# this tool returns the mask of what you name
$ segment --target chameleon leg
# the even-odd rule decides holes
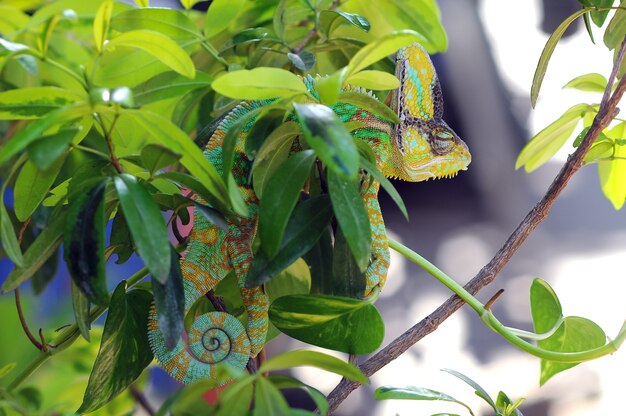
[[[227,240],[229,249],[230,262],[235,272],[243,303],[247,313],[248,321],[246,330],[250,341],[251,349],[251,355],[255,356],[260,352],[264,345],[269,323],[268,319],[269,299],[261,286],[246,288],[244,286],[246,277],[251,263],[253,259],[252,244],[256,227],[256,218],[244,219],[236,226],[231,227]],[[254,208],[255,204],[249,204],[249,208]]]
[[[384,224],[377,197],[380,184],[374,180],[366,190],[361,193],[368,213],[371,228],[372,248],[372,258],[366,272],[366,287],[364,295],[366,298],[374,294],[374,288],[381,289],[385,283],[389,266],[390,257],[387,237]]]
[[[150,343],[156,357],[166,371],[179,382],[188,383],[202,379],[213,379],[217,377],[216,366],[223,362],[239,368],[245,367],[250,355],[250,343],[244,327],[235,317],[223,312],[212,312],[199,316],[194,322],[186,335],[182,337],[171,351],[167,349],[154,304],[149,314],[148,333]],[[210,224],[196,212],[194,227],[190,239],[189,249],[180,263],[182,272],[185,301],[185,316],[196,301],[212,289],[229,273],[230,266],[225,248],[226,232]]]

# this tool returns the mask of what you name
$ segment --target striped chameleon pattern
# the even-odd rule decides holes
[[[187,335],[182,337],[172,351],[166,348],[154,305],[150,313],[148,332],[154,354],[164,369],[177,380],[186,383],[202,379],[218,379],[217,366],[224,362],[238,368],[244,368],[251,357],[255,357],[263,348],[268,327],[269,300],[262,286],[247,288],[243,285],[253,257],[252,244],[255,234],[259,202],[249,180],[251,163],[245,156],[244,145],[250,126],[246,126],[237,138],[233,175],[249,209],[249,215],[229,223],[227,232],[218,228],[196,213],[188,248],[180,263],[183,276],[186,314],[197,300],[218,284],[230,271],[234,272],[248,318],[245,327],[238,319],[224,312],[213,312],[197,317]],[[396,75],[400,81],[400,88],[392,94],[392,106],[402,122],[395,126],[369,112],[350,104],[340,102],[330,106],[343,122],[360,122],[361,127],[354,130],[351,135],[368,143],[376,155],[376,165],[385,176],[415,182],[436,178],[449,177],[468,167],[471,157],[466,145],[443,120],[443,103],[440,85],[429,55],[419,44],[414,44],[399,51],[396,58]],[[369,215],[372,237],[372,258],[366,272],[365,299],[384,286],[389,266],[389,249],[383,220],[377,198],[379,185],[376,181],[365,181],[361,194]],[[235,122],[254,109],[265,105],[270,101],[256,101],[241,103],[225,117],[207,144],[205,155],[221,174],[222,168],[222,145],[226,133]],[[305,81],[312,95],[316,96],[315,79],[307,77]],[[362,89],[346,87],[351,91],[370,94]],[[222,384],[228,380],[215,380]]]

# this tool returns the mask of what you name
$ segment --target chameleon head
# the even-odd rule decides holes
[[[438,78],[428,54],[420,44],[413,44],[399,51],[396,58],[396,75],[400,81],[400,86],[392,98],[394,107],[401,121],[395,128],[391,142],[393,155],[388,166],[389,176],[415,182],[434,178],[451,177],[461,170],[465,170],[472,159],[467,146],[459,137],[443,120],[443,98]]]

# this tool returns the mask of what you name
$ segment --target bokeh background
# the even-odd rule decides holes
[[[535,66],[549,34],[565,17],[581,7],[576,0],[530,0],[523,2],[504,0],[438,0],[449,39],[449,51],[433,57],[441,79],[446,104],[445,119],[469,145],[474,158],[469,170],[452,179],[415,184],[396,182],[411,214],[408,224],[384,193],[380,198],[390,235],[429,259],[462,284],[469,280],[494,254],[523,217],[541,197],[572,148],[566,149],[531,175],[514,169],[515,159],[526,141],[576,102],[599,103],[600,95],[561,89],[570,79],[588,72],[610,73],[612,56],[601,43],[601,32],[596,32],[600,45],[592,45],[582,24],[575,24],[558,46],[551,61],[536,109],[530,108],[529,91]],[[439,412],[464,413],[459,406],[437,402],[373,401],[373,391],[382,385],[414,385],[444,391],[488,415],[487,408],[468,386],[439,370],[447,367],[462,372],[480,383],[492,395],[503,389],[511,398],[528,397],[521,408],[526,416],[568,416],[618,414],[623,402],[626,355],[623,351],[557,375],[539,389],[539,360],[522,353],[485,328],[471,309],[464,307],[433,333],[371,378],[371,384],[354,392],[339,409],[337,415],[425,415]],[[609,336],[617,333],[625,316],[626,217],[624,211],[615,211],[601,193],[596,166],[591,165],[577,173],[550,213],[496,280],[478,296],[485,301],[501,287],[506,291],[492,310],[507,325],[531,330],[528,292],[533,279],[538,276],[550,282],[560,297],[565,314],[587,317],[598,323]],[[386,321],[386,344],[427,315],[451,295],[447,289],[394,252],[388,280],[377,305]],[[72,320],[68,307],[69,277],[61,262],[57,278],[42,296],[35,298],[25,286],[24,299],[32,327],[58,327]],[[0,365],[11,360],[23,365],[37,352],[26,342],[15,315],[12,296],[0,296]],[[79,367],[92,365],[75,357],[63,358],[75,368],[67,370],[67,381],[60,380],[58,367],[52,380],[50,367],[62,366],[63,360],[51,360],[36,377],[48,381],[51,391],[67,391],[70,386],[84,386],[86,376]],[[149,400],[158,403],[177,386],[159,369],[152,369],[153,380],[146,387]],[[328,393],[340,380],[325,372],[299,368],[294,375]],[[107,274],[111,287],[141,266],[137,259],[124,265],[110,265]],[[268,354],[303,345],[283,335],[268,345]],[[12,267],[8,262],[0,262],[0,282]],[[154,1],[150,4],[177,7],[177,1]]]

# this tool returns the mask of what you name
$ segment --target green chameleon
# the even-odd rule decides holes
[[[201,379],[216,379],[216,364],[224,362],[243,369],[251,357],[255,357],[264,346],[268,325],[269,300],[262,286],[244,288],[245,279],[253,258],[252,243],[255,236],[259,202],[249,180],[250,162],[245,155],[244,148],[247,132],[244,128],[237,142],[233,174],[249,209],[249,216],[230,223],[227,232],[213,225],[199,215],[195,215],[188,248],[180,263],[183,276],[186,315],[194,303],[212,289],[232,270],[235,274],[248,318],[246,327],[233,316],[223,312],[213,312],[202,315],[195,320],[188,332],[170,352],[166,346],[153,305],[149,320],[149,337],[154,354],[165,370],[174,378],[186,384]],[[385,176],[414,182],[452,176],[468,167],[471,157],[467,146],[442,119],[443,109],[442,93],[436,73],[429,56],[420,45],[414,44],[399,51],[396,60],[396,75],[400,81],[400,87],[392,96],[392,105],[402,122],[395,126],[356,106],[339,102],[331,107],[343,122],[355,121],[364,126],[353,131],[352,135],[367,142],[375,153],[377,167]],[[389,248],[383,220],[377,198],[379,183],[372,181],[361,192],[370,220],[372,236],[372,258],[366,272],[365,298],[384,285],[389,266]],[[205,155],[218,171],[222,171],[222,144],[226,132],[240,117],[268,102],[243,102],[225,117],[207,144]],[[312,94],[316,96],[314,80],[308,76],[305,80]],[[366,93],[359,88],[350,90]]]

